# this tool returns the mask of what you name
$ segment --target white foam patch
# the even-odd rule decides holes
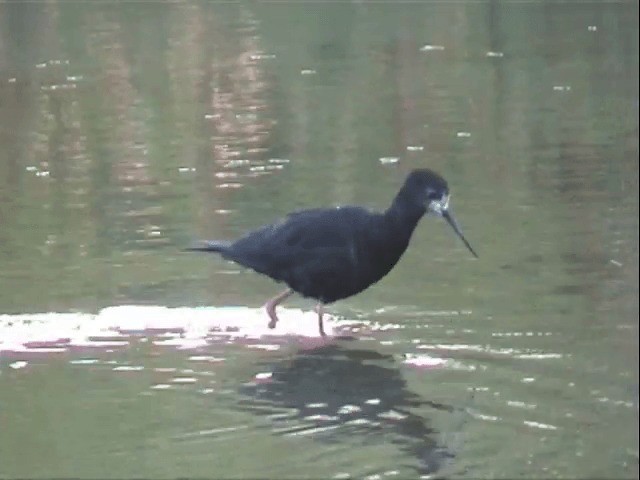
[[[446,359],[437,357],[433,357],[428,355],[406,354],[405,359],[403,363],[409,365],[421,368],[435,368],[445,366],[449,361]]]
[[[98,314],[76,313],[55,313],[0,315],[0,352],[59,353],[75,348],[93,348],[112,349],[128,345],[131,337],[137,334],[158,336],[154,344],[186,349],[198,348],[216,340],[273,339],[284,336],[319,337],[317,314],[313,312],[279,307],[278,312],[279,322],[274,330],[268,328],[268,317],[262,308],[228,307],[169,308],[161,306],[115,306],[103,309]],[[352,325],[363,323],[343,320],[338,321],[333,317],[325,315],[324,329],[329,336]],[[260,342],[260,348],[276,349],[271,343]]]

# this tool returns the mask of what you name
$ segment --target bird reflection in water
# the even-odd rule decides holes
[[[415,460],[410,466],[420,475],[431,475],[441,470],[454,456],[451,445],[440,445],[443,436],[429,425],[429,420],[415,413],[430,408],[455,415],[461,413],[451,406],[425,400],[409,390],[393,356],[362,349],[348,349],[338,345],[325,345],[314,350],[298,352],[294,358],[288,357],[267,365],[273,372],[268,382],[256,382],[244,385],[240,392],[243,398],[238,405],[244,410],[269,417],[273,423],[270,428],[278,434],[308,434],[318,441],[348,441],[351,445],[359,435],[364,445],[379,442],[396,445],[404,454]]]

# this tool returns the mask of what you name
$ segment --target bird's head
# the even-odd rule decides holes
[[[449,224],[474,256],[479,257],[467,241],[449,208],[450,198],[450,193],[446,180],[434,171],[427,169],[419,169],[411,172],[407,178],[403,190],[407,191],[414,201],[420,203],[425,209],[427,213],[431,213],[444,218]]]

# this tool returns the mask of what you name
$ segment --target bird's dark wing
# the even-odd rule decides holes
[[[247,234],[233,243],[224,256],[277,280],[286,282],[293,288],[303,294],[311,289],[313,284],[318,285],[328,282],[354,282],[353,276],[359,261],[358,257],[361,250],[362,233],[377,215],[359,207],[343,207],[330,209],[318,209],[295,212],[278,222],[264,226]]]

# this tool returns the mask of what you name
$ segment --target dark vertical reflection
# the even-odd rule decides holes
[[[0,254],[8,261],[13,248],[19,248],[18,232],[13,229],[20,206],[24,167],[22,160],[29,150],[29,132],[33,129],[37,114],[35,106],[35,89],[33,83],[33,65],[38,59],[39,52],[43,46],[39,32],[43,19],[42,10],[36,4],[28,2],[11,2],[3,5],[0,11],[0,127],[0,200]]]
[[[11,261],[13,253],[22,246],[19,237],[20,231],[17,212],[19,211],[22,198],[24,175],[24,167],[20,161],[28,148],[28,141],[25,133],[29,128],[35,117],[32,89],[22,81],[11,84],[0,84],[0,143],[2,147],[0,151],[0,226],[0,258],[7,262]]]
[[[24,193],[28,191],[25,169],[28,159],[32,158],[35,150],[32,135],[38,124],[38,87],[33,65],[42,59],[42,52],[48,48],[41,33],[48,20],[38,5],[28,2],[7,2],[0,5],[0,304],[4,310],[13,311],[20,308],[23,298],[19,292],[26,291],[22,287],[10,288],[16,278],[32,277],[34,271],[29,264],[23,265],[22,260],[38,253],[36,249],[39,234],[37,226],[39,219],[29,217],[28,212],[33,200]]]
[[[8,64],[0,67],[0,71],[4,70],[9,66],[9,71],[24,73],[28,72],[34,64],[42,60],[41,55],[42,50],[41,35],[43,25],[47,20],[44,9],[37,2],[5,2],[2,6],[2,12],[0,16],[0,35],[5,46]]]
[[[53,270],[63,272],[70,262],[73,249],[79,246],[73,241],[67,241],[68,237],[66,233],[73,228],[69,221],[70,192],[69,183],[70,163],[66,157],[65,147],[68,143],[65,138],[68,133],[68,127],[66,127],[62,103],[64,99],[53,93],[48,96],[49,110],[53,125],[49,136],[48,155],[48,164],[53,185],[50,204],[51,220],[49,227],[49,241],[53,243],[50,253],[51,265]],[[64,275],[58,281],[64,280]]]

